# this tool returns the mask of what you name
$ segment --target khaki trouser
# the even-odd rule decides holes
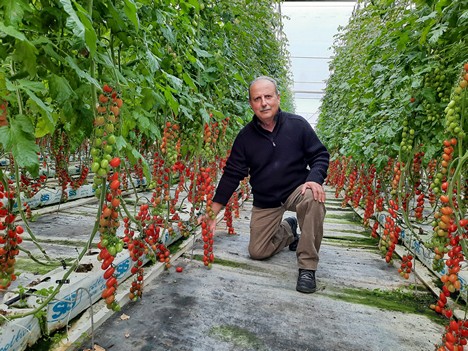
[[[292,211],[296,212],[301,235],[296,252],[299,268],[313,270],[317,269],[319,258],[318,254],[323,236],[323,223],[326,211],[324,204],[314,200],[311,189],[307,189],[304,195],[301,195],[301,185],[292,193],[281,207],[264,209],[253,206],[250,226],[250,234],[249,253],[251,258],[259,260],[267,258],[277,253],[294,241],[291,228],[288,222],[281,220],[285,211]]]

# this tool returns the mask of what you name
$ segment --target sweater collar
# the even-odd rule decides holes
[[[276,122],[275,126],[273,130],[274,131],[278,128],[279,124],[281,124],[283,120],[282,116],[282,112],[280,108],[279,108],[277,113],[274,118],[275,122]],[[254,113],[253,120],[255,127],[261,130],[266,131],[261,125],[261,121]]]

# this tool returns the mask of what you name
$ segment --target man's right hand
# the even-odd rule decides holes
[[[216,222],[217,222],[216,218],[220,211],[222,210],[223,206],[222,204],[215,202],[214,201],[211,205],[211,209],[213,216],[214,217],[210,217],[207,213],[203,214],[198,217],[198,224],[201,224],[204,220],[207,224],[207,226],[214,234],[216,227]]]
[[[198,217],[198,224],[203,224],[201,223],[206,222],[207,228],[214,233],[216,228],[216,222],[217,224],[216,218],[214,219],[210,218],[210,216],[206,214],[204,214]]]

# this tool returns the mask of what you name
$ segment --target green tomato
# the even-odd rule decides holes
[[[110,146],[111,145],[115,144],[116,140],[116,139],[115,135],[112,134],[108,136],[107,138],[107,142]]]
[[[102,169],[107,169],[108,165],[109,165],[109,161],[105,158],[102,160],[101,161],[100,165]]]
[[[117,253],[118,253],[122,252],[123,248],[123,244],[120,240],[115,246]]]
[[[107,247],[109,244],[109,243],[108,239],[105,238],[101,240],[101,244],[103,247]]]
[[[107,250],[111,256],[115,256],[117,252],[116,247],[113,245],[108,245],[107,248]]]
[[[93,162],[91,167],[91,171],[94,173],[95,173],[99,170],[100,166],[101,165],[97,162]]]
[[[96,138],[94,141],[93,145],[96,147],[100,147],[102,144],[102,139],[100,138]]]
[[[114,125],[111,123],[107,123],[105,126],[105,128],[106,132],[111,133],[115,132],[114,131]]]
[[[101,177],[106,177],[108,172],[109,171],[105,168],[100,168],[97,174]]]
[[[104,152],[107,154],[108,154],[112,153],[113,149],[112,145],[107,144],[104,148]]]

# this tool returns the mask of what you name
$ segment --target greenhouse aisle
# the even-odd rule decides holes
[[[211,270],[206,269],[200,260],[202,242],[196,242],[193,248],[174,262],[169,270],[163,272],[145,287],[143,300],[129,303],[93,331],[94,343],[109,351],[143,351],[158,350],[197,351],[252,350],[305,351],[338,349],[347,351],[384,350],[390,351],[433,350],[435,344],[440,342],[444,327],[437,322],[437,315],[427,307],[436,300],[413,275],[408,281],[401,278],[395,265],[387,265],[377,249],[377,242],[360,223],[360,219],[350,207],[342,208],[340,199],[335,199],[332,191],[327,192],[327,213],[320,265],[317,273],[318,291],[313,294],[302,294],[295,291],[297,273],[294,253],[286,249],[271,259],[263,261],[250,260],[247,253],[249,218],[251,203],[247,202],[242,206],[239,219],[233,220],[237,235],[228,235],[223,222],[218,225],[214,248],[216,259]],[[80,346],[68,347],[68,350],[85,350],[91,348],[91,338],[82,341]],[[184,267],[181,273],[176,273],[175,266]]]

